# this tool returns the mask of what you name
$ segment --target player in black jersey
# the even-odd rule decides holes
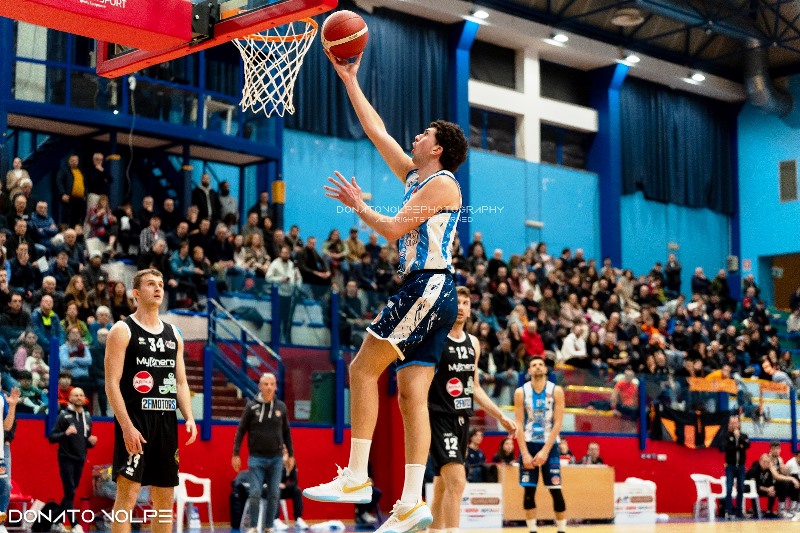
[[[188,446],[196,439],[197,431],[192,412],[183,356],[183,340],[175,327],[160,320],[159,309],[164,297],[163,276],[157,269],[137,271],[133,281],[133,294],[138,304],[136,312],[113,326],[108,336],[105,360],[105,379],[107,396],[115,414],[115,443],[113,473],[117,486],[111,533],[128,533],[131,528],[130,516],[142,485],[150,485],[153,509],[159,513],[151,522],[152,533],[169,533],[172,529],[173,488],[178,484],[178,430],[176,408],[180,408],[185,420]]]
[[[516,424],[493,403],[480,385],[477,372],[480,351],[478,339],[464,331],[464,327],[471,314],[470,291],[465,287],[457,287],[458,311],[456,320],[448,335],[438,368],[429,391],[428,401],[431,429],[431,447],[430,452],[434,468],[434,494],[432,508],[433,522],[429,531],[435,533],[445,530],[452,532],[458,530],[462,494],[466,484],[465,461],[468,442],[469,418],[473,413],[473,401],[501,423],[512,437],[516,431]]]

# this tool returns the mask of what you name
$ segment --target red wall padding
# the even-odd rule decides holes
[[[693,450],[670,443],[649,442],[645,454],[667,454],[666,462],[642,458],[637,439],[630,437],[610,437],[568,436],[570,447],[580,460],[590,441],[597,440],[601,447],[601,455],[606,463],[615,466],[617,482],[630,476],[656,481],[659,488],[657,494],[658,512],[690,514],[696,491],[688,475],[696,472],[719,476],[723,475],[722,454],[716,450]],[[13,476],[23,491],[43,500],[60,500],[62,494],[56,457],[56,445],[51,445],[44,437],[42,420],[20,420],[12,446]],[[214,425],[211,441],[198,441],[191,446],[181,446],[181,471],[212,479],[215,521],[222,522],[229,521],[229,497],[231,482],[235,475],[229,463],[236,426],[232,425]],[[402,490],[403,468],[402,426],[396,401],[383,398],[381,407],[383,415],[379,423],[379,435],[374,441],[372,458],[376,485],[384,490],[383,508],[389,509]],[[334,463],[345,466],[348,459],[349,431],[345,435],[344,445],[334,445],[332,429],[294,428],[293,433],[301,487],[328,481],[335,475]],[[95,427],[98,443],[89,453],[87,466],[78,491],[78,497],[91,496],[91,465],[109,463],[112,457],[113,425],[109,422],[96,422]],[[307,502],[305,515],[306,519],[353,519],[353,506]],[[487,436],[482,447],[489,458],[497,451],[501,436]],[[754,442],[748,456],[748,462],[754,461],[760,453],[768,452],[767,442]],[[92,504],[96,510],[110,502],[96,498]],[[205,510],[201,509],[201,517],[205,520]]]

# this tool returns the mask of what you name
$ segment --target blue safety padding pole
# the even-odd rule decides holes
[[[49,380],[48,401],[48,412],[46,416],[44,431],[46,437],[49,436],[59,412],[58,397],[58,385],[60,369],[59,348],[59,338],[52,338],[50,341],[50,350],[49,357],[50,367]]]
[[[273,349],[277,352],[280,346],[280,309],[278,287],[278,283],[272,285],[271,294],[271,344]],[[292,317],[288,317],[288,320],[292,321]]]
[[[798,431],[797,427],[798,423],[797,406],[797,392],[795,388],[790,389],[791,425],[791,440],[792,450],[796,453],[798,449]]]
[[[345,375],[346,369],[343,358],[340,355],[335,362],[335,397],[336,401],[335,414],[334,439],[336,444],[342,443],[344,439],[345,417]]]
[[[212,399],[213,359],[213,351],[210,347],[206,346],[203,352],[203,408],[201,432],[201,440],[206,441],[211,440],[212,426]]]
[[[640,450],[646,450],[647,434],[647,394],[644,379],[640,379],[638,388],[639,396],[639,446]]]
[[[332,364],[336,364],[336,362],[341,356],[341,351],[339,331],[339,295],[336,291],[331,293],[330,320],[330,335],[331,343],[330,360]]]

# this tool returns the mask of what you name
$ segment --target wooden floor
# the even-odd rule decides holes
[[[789,520],[744,520],[746,521],[691,522],[660,523],[653,525],[568,525],[567,532],[578,531],[582,533],[710,533],[783,533],[800,532],[800,522],[793,522]],[[516,528],[461,530],[461,533],[524,533],[527,528]],[[551,525],[540,525],[538,529],[539,533],[555,533],[555,528]]]
[[[612,524],[592,525],[576,525],[568,524],[567,533],[577,532],[582,533],[800,533],[800,522],[793,522],[789,520],[758,520],[703,522],[694,522],[679,519],[679,521],[662,523],[651,525],[616,525]],[[501,529],[460,529],[460,533],[527,533],[527,527],[506,527]],[[345,532],[325,529],[325,533],[366,533],[370,530],[361,529],[355,530],[351,522],[346,524]],[[538,533],[556,533],[555,527],[551,524],[538,525]],[[240,533],[239,530],[222,527],[215,527],[214,533]],[[199,533],[205,533],[209,530],[205,526]],[[294,527],[285,533],[295,533]],[[320,533],[311,529],[305,533]]]

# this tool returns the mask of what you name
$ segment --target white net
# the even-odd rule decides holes
[[[302,19],[293,22],[234,40],[243,60],[245,77],[241,107],[245,111],[250,110],[255,113],[264,112],[268,118],[274,114],[282,117],[286,113],[293,114],[295,110],[293,103],[294,86],[305,55],[316,35],[318,27],[313,19]]]

